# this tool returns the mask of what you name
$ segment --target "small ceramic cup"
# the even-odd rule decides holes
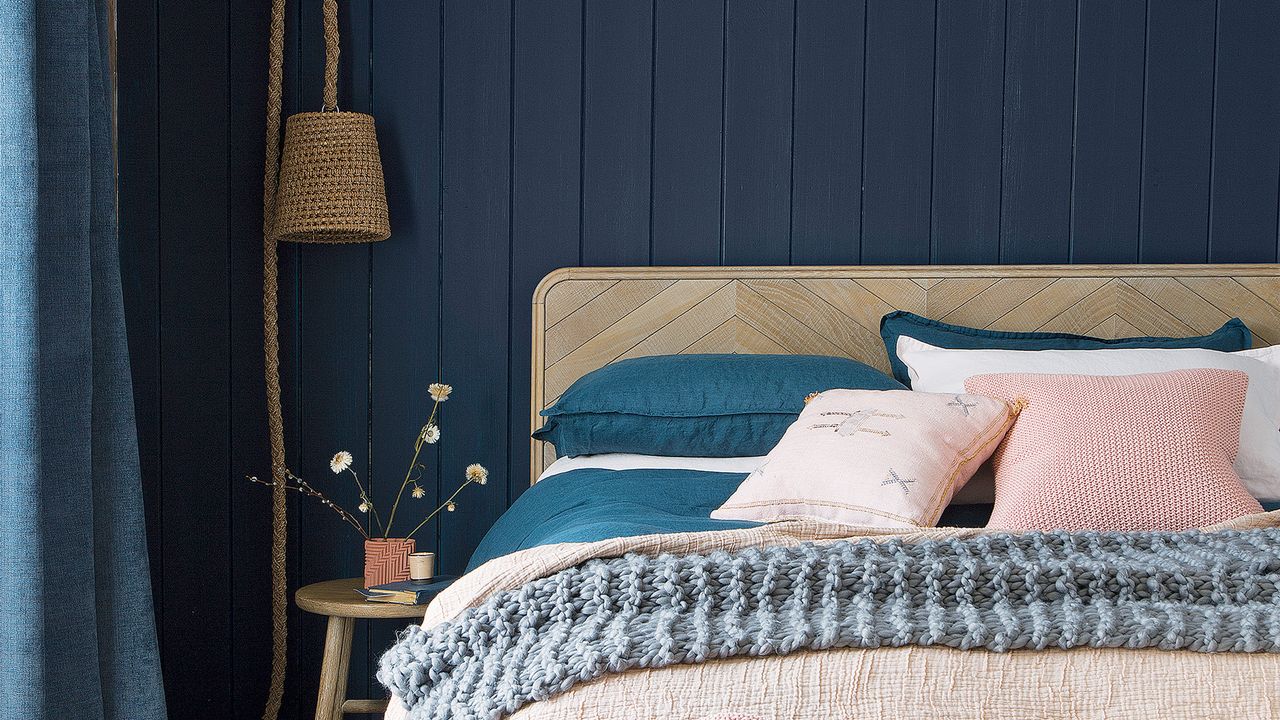
[[[409,569],[410,579],[417,582],[423,582],[428,581],[434,577],[435,556],[435,552],[414,552],[409,555]]]

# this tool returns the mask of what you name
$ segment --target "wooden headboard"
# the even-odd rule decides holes
[[[1255,332],[1255,345],[1280,344],[1280,264],[1255,265],[910,266],[810,267],[685,267],[565,268],[548,274],[535,291],[533,301],[531,429],[541,427],[540,413],[580,376],[615,360],[646,355],[715,352],[842,355],[888,370],[887,355],[879,336],[879,320],[885,313],[899,309],[958,324],[1002,330],[1071,332],[1108,338],[1144,335],[1177,336],[1206,334],[1237,315]],[[551,446],[532,440],[532,479],[555,458]]]

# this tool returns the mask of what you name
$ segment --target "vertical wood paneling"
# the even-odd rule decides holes
[[[343,51],[340,56],[339,95],[341,109],[369,113],[372,95],[371,46],[372,0],[348,0],[339,4],[339,25],[344,31]]]
[[[1072,0],[1009,0],[1007,5],[1004,119],[1004,149],[1002,182],[1000,262],[1009,263],[1066,262],[1069,257],[1070,188],[1071,178],[1076,3]]]
[[[1212,122],[1215,3],[1204,0],[1167,0],[1149,3],[1147,21],[1147,45],[1139,260],[1143,262],[1203,262],[1208,258],[1208,216]]]
[[[656,0],[654,9],[653,148],[652,264],[663,265],[717,264],[720,256],[720,197],[724,15],[724,4],[719,0]]]
[[[1079,2],[1074,167],[1071,195],[1071,259],[1075,262],[1119,263],[1137,259],[1138,206],[1140,186],[1142,134],[1142,94],[1145,36],[1145,3],[1140,1],[1083,0]]]
[[[361,245],[309,246],[301,250],[300,280],[306,309],[301,318],[301,373],[303,379],[301,461],[294,471],[324,486],[335,502],[349,509],[359,505],[359,496],[349,476],[334,477],[327,463],[337,450],[349,450],[357,458],[353,467],[363,481],[369,477],[367,411],[369,404],[368,325],[368,248]],[[300,543],[311,550],[302,554],[298,580],[303,585],[326,579],[360,576],[362,572],[363,554],[361,537],[338,521],[330,509],[309,501],[300,505],[299,520]],[[313,701],[321,663],[324,619],[305,613],[302,617],[303,643],[300,676],[304,703]],[[368,662],[364,654],[352,658],[351,673],[364,681],[351,689],[360,693],[367,684]],[[357,624],[354,647],[366,646],[365,624]]]
[[[789,258],[791,143],[791,122],[794,6],[790,0],[754,0],[728,3],[725,21],[723,217],[723,261],[728,264],[788,264]]]
[[[394,235],[379,246],[281,246],[281,366],[290,464],[354,506],[351,484],[332,478],[325,461],[338,448],[354,452],[384,512],[399,485],[410,444],[428,406],[425,386],[439,376],[458,387],[445,409],[445,441],[427,456],[429,499],[455,487],[469,461],[488,465],[494,480],[462,497],[459,511],[416,536],[421,546],[440,550],[442,571],[458,571],[490,523],[527,484],[529,299],[536,282],[553,267],[585,263],[805,263],[1275,260],[1280,172],[1280,10],[1236,0],[1006,1],[854,0],[705,0],[397,3],[343,2],[342,106],[377,115]],[[125,1],[120,4],[120,212],[121,246],[157,616],[171,712],[182,717],[253,717],[260,708],[267,682],[269,494],[241,477],[268,472],[261,379],[259,212],[267,4]],[[359,540],[319,506],[291,500],[290,586],[361,572]],[[290,4],[285,111],[314,110],[321,92],[320,4]],[[312,716],[324,622],[291,609],[286,719]],[[379,694],[371,672],[394,627],[361,625],[351,676],[352,694]],[[419,512],[424,500],[401,507],[400,527]]]
[[[998,262],[1000,223],[1001,165],[1005,0],[983,0],[979,2],[940,2],[938,6],[934,98],[931,261],[935,263],[993,263]]]
[[[866,38],[866,97],[864,109],[863,210],[861,237],[861,257],[864,264],[912,264],[929,262],[934,60],[936,7],[932,0],[870,0],[867,9]]]
[[[279,247],[279,296],[280,376],[287,466],[291,468],[302,468],[303,406],[303,389],[301,319],[301,256],[297,246]],[[319,635],[305,636],[302,619],[305,615],[294,603],[288,603],[287,666],[289,673],[286,679],[281,714],[301,718],[314,709],[314,680],[301,677],[304,647],[311,647]],[[303,585],[302,557],[315,549],[304,547],[300,497],[287,497],[286,584],[290,594]],[[268,515],[262,522],[269,530],[271,506],[268,490],[262,488],[268,496],[256,499],[260,511]],[[256,602],[269,603],[269,585],[255,588],[262,598]],[[258,626],[258,631],[267,637],[271,634],[271,625]],[[270,565],[269,550],[257,561]],[[255,471],[269,476],[271,468],[267,465]],[[258,432],[266,434],[265,423]],[[323,552],[329,552],[326,541]],[[260,695],[259,702],[266,698]]]
[[[228,96],[227,55],[228,2],[212,0],[189,8],[161,2],[156,8],[159,39],[157,75],[158,153],[160,353],[159,386],[164,412],[160,419],[163,494],[159,508],[168,521],[162,523],[160,552],[163,571],[163,642],[160,648],[170,711],[190,717],[213,717],[231,706],[231,582],[229,516],[230,467],[228,273]]]
[[[528,485],[515,479],[529,476],[527,451],[530,362],[531,297],[539,280],[554,268],[577,265],[580,251],[580,182],[582,43],[582,4],[580,0],[517,0],[514,6],[514,42],[512,108],[511,255],[522,259],[510,266],[510,368],[509,457],[505,484],[508,503]]]
[[[345,108],[365,113],[370,110],[372,73],[370,68],[371,52],[371,0],[349,0],[339,4],[338,24],[347,30],[342,37],[343,46],[342,61],[338,70],[339,86],[339,99],[347,103]],[[367,457],[364,477],[367,490],[374,479],[374,451],[370,429],[372,421],[372,305],[372,247],[365,247],[365,348],[366,408],[362,450]],[[357,650],[348,669],[347,690],[354,697],[371,697],[375,690],[382,688],[372,677],[376,668],[372,663],[375,657],[372,653],[372,620],[358,620],[351,646],[365,651]],[[364,548],[362,548],[355,574],[360,575],[364,569]]]
[[[643,265],[650,261],[650,243],[652,79],[653,8],[649,2],[611,2],[607,0],[588,0],[585,7],[582,118],[582,259],[588,265]]]
[[[1278,249],[1269,240],[1276,237],[1277,172],[1280,167],[1280,4],[1253,2],[1246,0],[1219,0],[1217,29],[1209,241],[1209,262],[1276,262]]]
[[[240,101],[229,105],[229,138],[232,148],[243,147],[243,152],[228,152],[229,225],[228,229],[230,350],[230,432],[232,455],[228,474],[230,490],[230,546],[232,574],[231,620],[232,674],[232,717],[252,717],[260,713],[270,677],[271,636],[262,629],[270,626],[269,584],[270,522],[269,490],[245,481],[245,475],[265,475],[270,466],[268,438],[262,430],[266,421],[262,344],[262,176],[266,59],[258,50],[270,19],[250,10],[258,5],[247,0],[232,0],[229,16],[229,94]]]
[[[376,506],[388,513],[402,485],[416,434],[429,413],[431,402],[425,388],[440,377],[439,331],[440,175],[440,8],[432,3],[406,5],[372,2],[370,26],[376,40],[372,70],[370,107],[376,118],[387,189],[392,238],[372,247],[371,377],[370,482]],[[427,497],[415,500],[406,491],[393,528],[405,534],[438,500],[439,445],[424,451],[420,480]],[[373,623],[366,652],[371,671],[382,651],[393,642],[398,622]],[[439,550],[434,527],[413,536],[420,551]],[[373,696],[380,695],[380,687],[373,687]]]
[[[792,184],[791,259],[794,264],[857,263],[860,250],[863,70],[866,3],[862,0],[798,0],[796,9],[795,86]]]
[[[511,19],[509,3],[449,0],[444,12],[443,123],[444,168],[443,233],[442,368],[458,391],[447,403],[446,422],[450,438],[442,446],[443,487],[448,491],[461,481],[467,463],[479,462],[494,472],[492,485],[470,488],[455,513],[445,513],[437,528],[455,550],[438,558],[441,572],[458,573],[465,567],[469,553],[506,505],[504,470],[508,467],[508,430],[504,420],[511,414],[507,384],[509,340],[510,166]]]
[[[409,12],[374,3],[373,30],[381,40],[374,65],[374,102],[393,233],[391,240],[372,246],[372,301],[375,308],[397,308],[397,312],[374,312],[372,320],[372,480],[376,505],[389,511],[405,477],[416,435],[430,413],[431,401],[425,388],[440,377],[439,358],[440,148],[439,101],[440,9],[424,5]],[[409,532],[418,506],[432,503],[437,494],[438,459],[434,448],[428,448],[422,459],[428,471],[421,475],[421,485],[429,495],[416,503],[409,502],[397,512],[394,529]],[[414,536],[420,550],[434,550],[436,538],[434,532]]]

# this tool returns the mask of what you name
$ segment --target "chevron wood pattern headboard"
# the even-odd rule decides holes
[[[540,411],[551,404],[575,379],[614,360],[646,355],[711,352],[817,354],[847,356],[887,370],[887,356],[879,335],[879,318],[895,308],[963,325],[1003,330],[1071,332],[1109,338],[1140,335],[1197,335],[1211,331],[1233,316],[1241,317],[1255,333],[1255,345],[1280,344],[1280,264],[1256,265],[898,266],[826,267],[694,267],[570,268],[553,271],[538,285],[533,301],[531,429],[541,426]],[[532,440],[532,480],[554,459],[553,448]]]

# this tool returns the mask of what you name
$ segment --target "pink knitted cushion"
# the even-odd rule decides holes
[[[1160,373],[1118,376],[1030,374],[993,374],[970,377],[964,382],[968,392],[1024,403],[1021,413],[992,459],[995,476],[995,505],[988,527],[1015,530],[1179,530],[1205,526],[1262,510],[1233,469],[1248,381],[1247,373],[1233,370],[1192,369]]]

